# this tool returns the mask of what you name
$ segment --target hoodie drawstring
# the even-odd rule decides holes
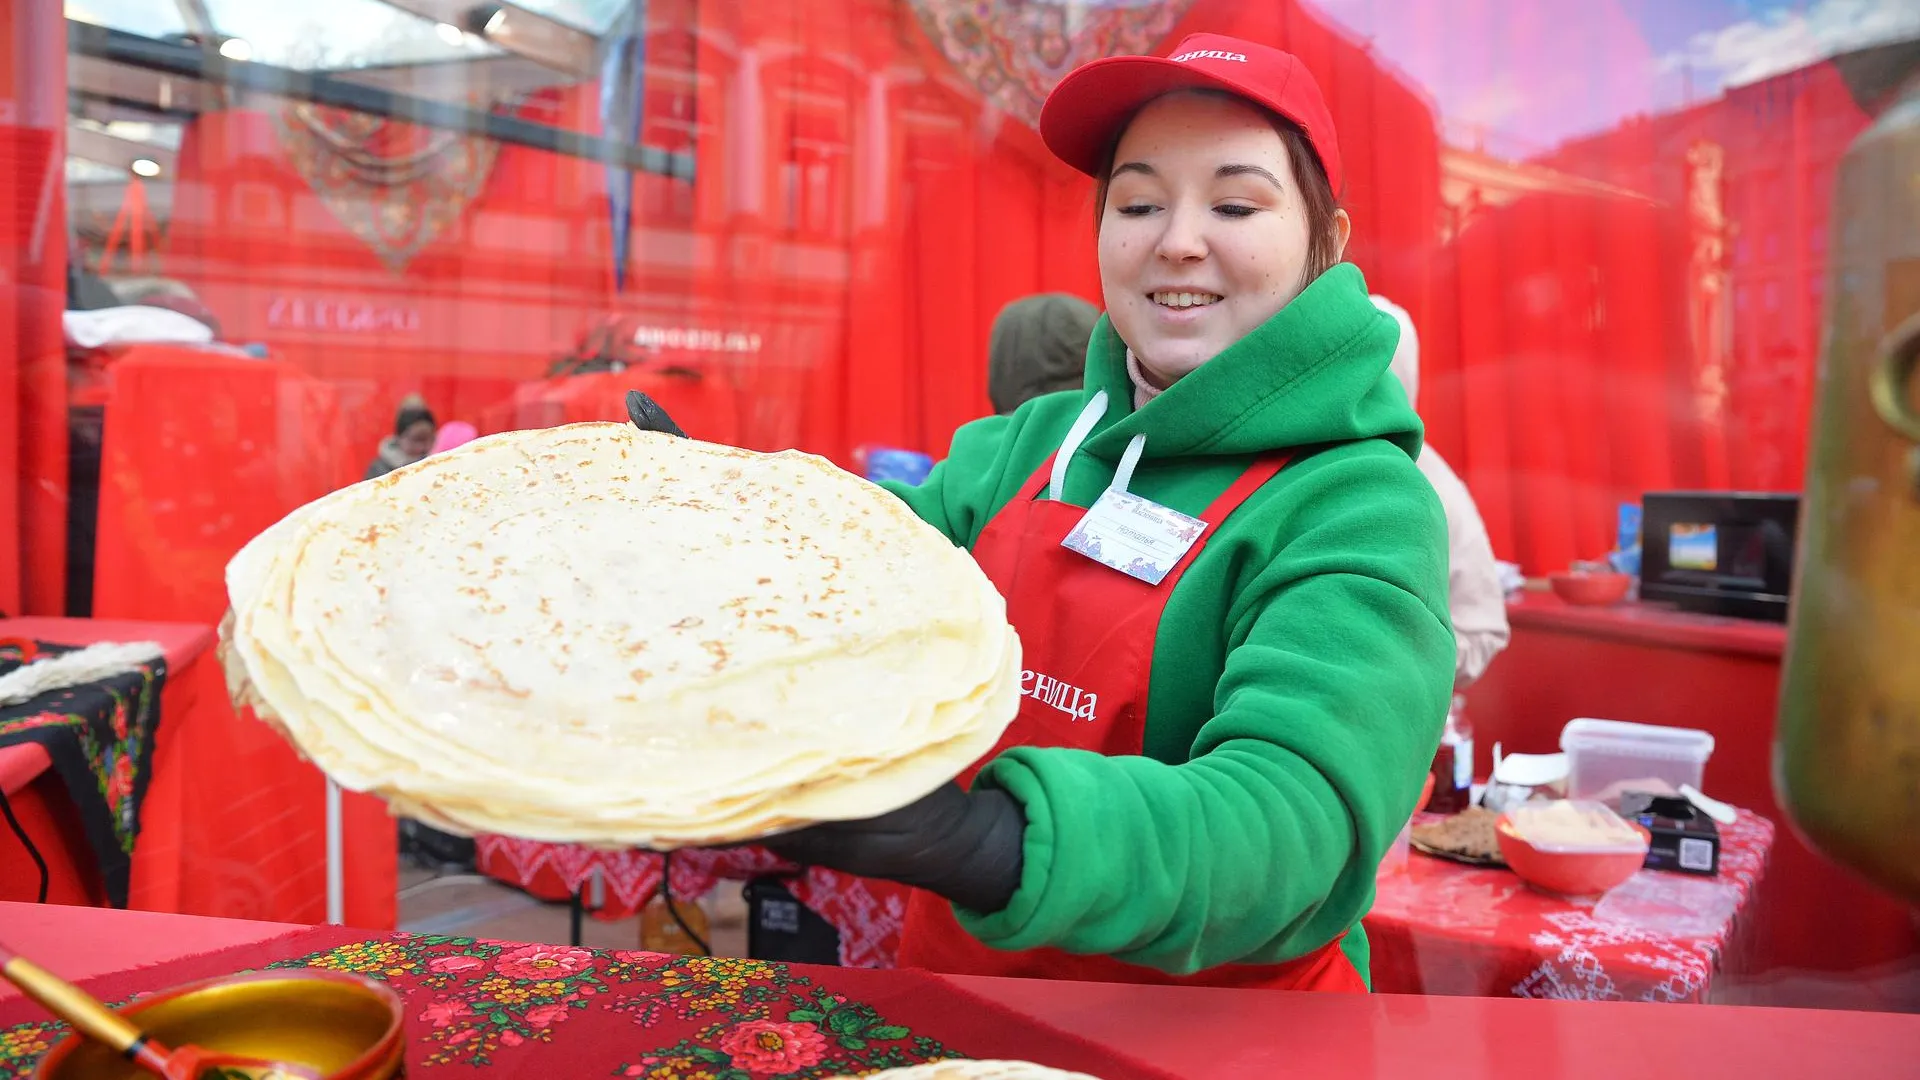
[[[1109,399],[1106,390],[1099,390],[1089,401],[1072,426],[1055,456],[1050,475],[1048,494],[1050,500],[1060,502],[1069,465],[1083,443],[1107,410]],[[1126,493],[1139,460],[1143,454],[1147,436],[1138,433],[1130,441],[1107,488],[1109,492]]]
[[[1109,398],[1106,390],[1099,390],[1089,401],[1078,418],[1072,426],[1057,453],[1051,470],[1049,486],[1049,500],[1060,501],[1069,464],[1083,442],[1107,410]]]

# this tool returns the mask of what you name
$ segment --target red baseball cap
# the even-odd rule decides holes
[[[1119,129],[1144,105],[1163,94],[1184,89],[1214,89],[1229,92],[1277,113],[1301,127],[1318,156],[1336,195],[1341,189],[1341,163],[1334,126],[1318,84],[1299,58],[1277,49],[1236,38],[1211,34],[1190,34],[1166,56],[1115,56],[1092,61],[1072,71],[1053,89],[1042,109],[1039,127],[1044,143],[1063,161],[1087,175],[1096,175]]]

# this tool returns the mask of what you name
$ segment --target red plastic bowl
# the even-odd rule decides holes
[[[1650,832],[1638,824],[1629,823],[1642,837],[1643,845],[1639,850],[1614,853],[1571,853],[1544,851],[1533,846],[1515,831],[1509,814],[1502,814],[1496,821],[1497,840],[1502,856],[1514,873],[1531,885],[1546,891],[1573,896],[1586,896],[1602,894],[1626,881],[1642,868],[1650,842]]]
[[[1617,603],[1626,597],[1634,579],[1628,574],[1604,573],[1560,573],[1551,575],[1549,580],[1553,590],[1561,599],[1570,604],[1584,606],[1602,606]]]

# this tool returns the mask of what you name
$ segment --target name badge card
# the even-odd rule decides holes
[[[1062,542],[1062,546],[1137,579],[1158,586],[1196,542],[1207,527],[1206,523],[1135,494],[1111,489],[1104,493]]]

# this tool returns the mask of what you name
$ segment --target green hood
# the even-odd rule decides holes
[[[1087,392],[1106,390],[1110,400],[1108,416],[1082,449],[1112,463],[1135,434],[1146,434],[1145,459],[1252,454],[1270,450],[1384,437],[1416,459],[1423,441],[1423,425],[1389,368],[1399,336],[1398,323],[1372,305],[1360,270],[1342,262],[1314,281],[1291,303],[1256,330],[1192,372],[1136,412],[1132,407],[1133,387],[1126,370],[1125,347],[1104,315],[1089,346],[1086,380]]]

